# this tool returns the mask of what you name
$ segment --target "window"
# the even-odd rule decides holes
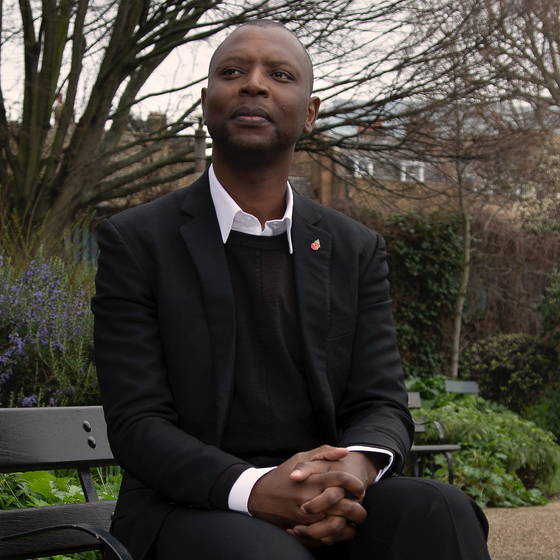
[[[352,157],[350,158],[352,165],[352,175],[355,177],[372,177],[374,172],[374,161],[368,158],[362,157]]]
[[[423,183],[425,179],[425,162],[405,161],[400,161],[400,182],[419,182]]]

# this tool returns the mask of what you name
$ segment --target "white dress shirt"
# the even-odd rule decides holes
[[[263,230],[259,220],[254,216],[243,211],[219,182],[211,165],[209,169],[209,177],[210,189],[224,245],[232,230],[259,236],[273,236],[287,233],[290,254],[293,254],[293,249],[291,232],[293,211],[293,192],[288,182],[286,193],[286,208],[283,218],[267,221]],[[229,509],[250,515],[248,508],[248,502],[251,491],[258,480],[276,467],[262,468],[251,467],[242,473],[231,488],[228,500]],[[395,458],[391,451],[373,447],[372,446],[348,446],[348,451],[357,451],[374,452],[385,456],[387,464],[380,470],[376,478],[375,483],[379,480],[391,466]]]

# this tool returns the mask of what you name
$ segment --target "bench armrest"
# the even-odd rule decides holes
[[[424,426],[431,423],[435,426],[438,432],[438,436],[439,442],[440,444],[444,444],[444,432],[442,426],[438,421],[434,420],[423,421],[419,420],[414,420],[414,424],[420,426]]]
[[[66,524],[62,525],[57,525],[34,530],[7,536],[0,537],[0,542],[5,542],[34,535],[38,535],[63,530],[77,530],[91,535],[113,551],[119,560],[133,560],[126,548],[112,535],[103,529],[99,529],[88,524]]]

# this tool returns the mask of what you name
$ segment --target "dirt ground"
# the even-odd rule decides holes
[[[518,508],[490,508],[484,511],[490,524],[489,542],[489,549],[492,560],[560,560],[560,496],[556,496],[545,506]]]

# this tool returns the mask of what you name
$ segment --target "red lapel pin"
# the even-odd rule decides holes
[[[318,239],[311,243],[311,249],[317,251],[321,247],[319,239]]]

